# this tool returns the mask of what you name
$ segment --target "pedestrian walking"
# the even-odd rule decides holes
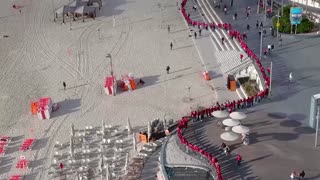
[[[289,77],[289,82],[292,82],[293,80],[292,72],[290,72]]]
[[[171,73],[169,72],[170,70],[170,66],[167,66],[166,70],[167,72],[167,74]]]
[[[220,144],[220,149],[223,153],[224,151],[224,150],[226,146],[226,145],[223,141],[221,145]]]
[[[62,170],[64,166],[61,162],[59,165],[60,170],[62,171]]]
[[[230,5],[232,8],[233,6],[233,0],[231,0]]]
[[[245,32],[242,34],[243,39],[246,40],[247,40],[247,36]]]
[[[258,29],[259,25],[259,21],[257,19],[256,25],[256,29]]]
[[[229,146],[227,146],[224,148],[224,152],[226,156],[229,154],[231,150],[230,150]]]
[[[242,55],[244,54],[240,54],[240,61],[242,62],[244,56]]]
[[[221,43],[224,44],[224,37],[221,38]]]
[[[227,15],[227,7],[225,5],[224,10],[224,14]]]
[[[197,9],[197,5],[195,3],[193,6],[194,11],[198,10]]]
[[[267,45],[268,51],[270,54],[271,52],[271,45]]]
[[[202,29],[200,27],[199,32],[199,36],[201,36]]]
[[[170,31],[170,25],[168,25],[168,34]]]
[[[249,12],[247,10],[246,14],[247,20],[249,17]]]
[[[237,13],[235,13],[234,16],[234,20],[237,20]]]
[[[194,34],[195,40],[197,37],[197,33],[195,31]]]
[[[66,82],[63,81],[63,85],[65,91],[66,89]]]
[[[262,20],[260,23],[260,26],[262,29],[263,25]]]
[[[247,24],[247,30],[250,30],[250,26],[251,25]]]
[[[237,162],[237,166],[240,166],[242,158],[240,154],[237,154],[237,159],[236,157]]]
[[[302,171],[299,175],[299,179],[302,180],[304,179],[305,175],[305,171],[303,169]]]
[[[266,57],[268,53],[268,49],[264,49],[264,54]]]
[[[173,48],[173,42],[171,42],[170,45],[171,51]]]

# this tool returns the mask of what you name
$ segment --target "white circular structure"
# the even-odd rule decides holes
[[[231,127],[236,126],[240,124],[240,121],[235,119],[226,119],[222,121],[223,125]]]
[[[222,140],[227,141],[234,141],[238,139],[239,139],[240,136],[237,134],[233,132],[225,132],[221,134],[220,137]]]
[[[232,112],[230,115],[231,118],[233,119],[242,120],[240,119],[244,119],[248,116],[244,113],[242,112]]]
[[[246,133],[250,132],[250,129],[248,127],[241,125],[236,126],[232,127],[232,131],[239,134],[248,134]]]
[[[230,114],[228,112],[224,111],[216,111],[212,112],[212,115],[217,118],[225,118]]]

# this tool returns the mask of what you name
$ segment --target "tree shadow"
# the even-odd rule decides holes
[[[66,99],[63,101],[58,102],[59,108],[58,110],[52,113],[52,117],[56,117],[60,116],[74,112],[78,111],[80,109],[81,103],[81,98],[76,98],[78,99]]]
[[[34,150],[39,150],[45,147],[47,144],[49,140],[49,138],[47,137],[45,138],[37,139],[35,142],[35,143],[32,148]]]
[[[294,120],[288,119],[290,120],[285,120],[280,122],[280,126],[287,127],[297,127],[301,126],[301,122]]]
[[[250,140],[250,144],[257,144],[257,143],[271,140],[284,141],[289,141],[296,140],[299,136],[299,134],[291,133],[268,133],[260,134],[256,132],[251,132],[249,136]]]
[[[283,119],[287,117],[288,116],[284,113],[280,112],[271,112],[273,113],[268,113],[267,115],[272,118],[275,119]]]
[[[299,134],[311,134],[315,133],[315,129],[314,129],[310,127],[298,127],[293,130]]]
[[[273,123],[269,121],[262,121],[260,122],[253,123],[247,124],[245,124],[245,126],[253,128],[251,127],[262,126],[272,125]]]
[[[298,113],[296,113],[288,115],[288,119],[293,120],[300,121],[305,119],[306,117],[306,115]]]

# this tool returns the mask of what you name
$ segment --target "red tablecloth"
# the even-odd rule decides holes
[[[28,168],[29,161],[25,159],[20,159],[16,165],[16,168],[19,169],[23,169]]]

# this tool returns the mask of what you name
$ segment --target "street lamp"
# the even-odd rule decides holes
[[[112,58],[111,54],[107,54],[107,56],[105,57],[110,58],[110,62],[111,72],[111,76],[113,76],[113,69],[112,62]]]
[[[262,51],[263,37],[263,29],[261,29],[260,33],[261,37],[260,42],[260,61],[262,57]]]
[[[188,95],[189,101],[193,100],[191,98],[191,86],[187,86],[186,89],[188,89]]]
[[[269,84],[270,82],[269,87],[269,99],[271,96],[271,92],[272,88],[271,90],[272,84],[272,78],[273,68],[273,64],[271,60],[270,67],[270,77]]]
[[[280,12],[278,9],[277,21],[277,25],[276,23],[277,29],[277,36],[279,39],[279,31],[280,21],[279,23],[280,16]]]

